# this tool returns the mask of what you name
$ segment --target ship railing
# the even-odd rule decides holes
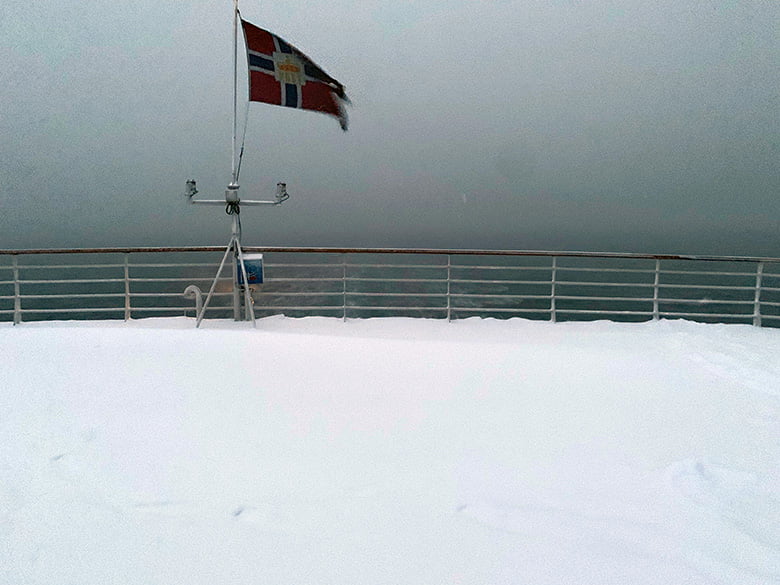
[[[780,257],[709,256],[543,251],[433,249],[244,247],[245,253],[263,253],[264,283],[251,287],[255,315],[326,316],[349,318],[388,316],[412,316],[453,320],[469,317],[520,317],[553,321],[606,319],[616,321],[639,321],[678,318],[707,322],[747,323],[759,326],[780,326]],[[195,316],[195,303],[183,290],[209,289],[224,249],[219,247],[169,247],[161,248],[125,248],[0,250],[0,320],[15,322],[67,319],[133,319],[154,316]],[[218,281],[215,295],[207,311],[206,318],[233,318],[232,299],[233,277],[226,276]]]

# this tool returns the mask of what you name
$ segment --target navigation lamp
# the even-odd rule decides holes
[[[196,187],[196,181],[191,179],[186,181],[186,185],[185,194],[188,197],[192,197],[199,192]]]
[[[287,192],[286,183],[280,182],[277,185],[275,199],[276,197],[276,204],[279,204],[286,200],[290,197]]]

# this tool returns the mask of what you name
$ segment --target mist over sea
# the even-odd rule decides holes
[[[414,2],[265,3],[241,0],[242,16],[295,44],[344,85],[351,100],[349,132],[342,132],[333,117],[254,102],[245,113],[246,76],[238,74],[239,134],[246,118],[246,139],[240,179],[242,198],[271,198],[277,181],[286,181],[291,199],[277,208],[244,209],[242,220],[246,246],[434,247],[780,256],[780,105],[777,98],[780,85],[780,3],[676,0],[610,2],[421,0]],[[229,2],[157,0],[115,4],[4,1],[0,12],[0,209],[0,249],[127,246],[225,245],[231,225],[220,208],[188,208],[183,195],[185,180],[196,179],[201,197],[221,198],[230,179],[233,99],[232,10]]]

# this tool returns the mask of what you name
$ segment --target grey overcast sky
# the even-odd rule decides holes
[[[241,181],[243,197],[271,197],[276,181],[286,181],[293,198],[278,208],[245,208],[242,217],[246,245],[414,246],[780,255],[780,3],[776,0],[493,0],[330,0],[326,2],[241,0],[243,17],[286,38],[346,85],[353,103],[348,134],[326,115],[251,103]],[[220,208],[186,206],[183,194],[185,179],[196,178],[202,196],[221,197],[230,178],[231,104],[231,0],[1,1],[0,16],[0,248],[226,244],[230,222]]]

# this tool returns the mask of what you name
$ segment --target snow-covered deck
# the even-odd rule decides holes
[[[27,584],[393,584],[494,583],[606,585],[713,584],[766,585],[780,581],[780,330],[664,321],[630,324],[604,322],[555,324],[520,320],[467,319],[455,322],[401,318],[354,320],[274,317],[260,320],[255,331],[245,323],[210,321],[200,331],[186,318],[116,322],[46,322],[0,326],[0,583]]]

